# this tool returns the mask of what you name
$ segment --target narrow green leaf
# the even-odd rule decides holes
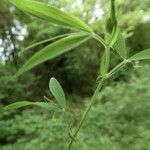
[[[49,103],[43,102],[34,102],[33,105],[35,105],[47,110],[52,111],[56,111],[57,112],[61,111],[61,108],[59,106],[52,104],[54,103],[47,102]]]
[[[113,49],[113,47],[116,42],[118,38],[120,33],[120,30],[117,26],[113,32],[113,36],[110,35],[110,40],[111,38],[110,43],[110,45],[109,43],[110,47],[112,47]]]
[[[60,106],[64,109],[66,108],[66,100],[65,95],[63,89],[59,83],[55,78],[51,78],[49,84],[49,88],[55,98]]]
[[[95,34],[93,34],[93,38],[94,38],[98,41],[105,47],[107,47],[106,43],[105,42],[99,35]]]
[[[19,53],[18,55],[20,55],[24,53],[28,50],[39,45],[52,41],[62,37],[68,36],[76,33],[68,33],[66,34],[58,35],[58,36],[47,39],[33,44],[27,47],[20,52]]]
[[[129,58],[130,61],[142,60],[146,59],[150,59],[150,48],[148,49],[147,49],[137,53]]]
[[[92,32],[92,30],[86,23],[75,17],[66,12],[62,11],[59,9],[55,7],[47,5],[47,4],[35,1],[29,0],[8,0],[16,6],[23,11],[28,13],[32,15],[50,22],[56,24],[71,27],[81,30],[87,31],[88,32]]]
[[[100,66],[100,73],[101,77],[104,77],[105,78],[107,73],[109,69],[108,65],[109,67],[109,61],[110,51],[110,47],[107,47],[104,52],[102,58]]]
[[[114,45],[114,48],[119,55],[124,59],[126,58],[126,45],[125,40],[121,34],[121,32],[118,36],[118,38]]]
[[[32,102],[26,101],[22,101],[20,102],[13,103],[9,105],[8,104],[5,108],[4,106],[4,110],[11,110],[16,109],[30,105],[32,105]]]
[[[51,103],[39,102],[32,102],[26,101],[22,101],[20,102],[13,103],[9,105],[5,106],[7,107],[4,107],[3,111],[4,109],[4,111],[16,109],[27,106],[32,105],[34,105],[45,109],[51,111],[58,111],[56,112],[61,111],[61,108],[58,108],[60,107]]]
[[[80,33],[76,35],[72,35],[68,37],[66,37],[51,44],[44,48],[40,51],[38,52],[27,61],[19,70],[16,75],[16,76],[20,75],[25,72],[38,65],[59,55],[60,55],[78,46],[90,38],[89,34],[84,34]]]
[[[103,77],[105,73],[105,69],[106,61],[106,52],[104,50],[104,53],[103,53],[100,65],[100,76]]]

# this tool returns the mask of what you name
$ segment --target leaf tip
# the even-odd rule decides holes
[[[49,81],[49,85],[50,87],[53,81],[57,81],[56,78],[52,77],[51,77]]]
[[[55,80],[56,80],[53,76],[52,78],[51,76],[50,81]]]

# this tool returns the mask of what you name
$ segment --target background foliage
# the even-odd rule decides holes
[[[93,91],[95,82],[99,67],[99,57],[102,53],[103,47],[93,40],[91,40],[70,52],[45,63],[26,73],[18,78],[11,78],[27,58],[46,45],[42,45],[34,48],[29,51],[25,55],[18,57],[18,52],[29,45],[41,40],[65,33],[70,33],[69,29],[54,26],[49,23],[30,16],[23,13],[4,0],[0,0],[0,100],[1,106],[17,101],[25,100],[36,101],[43,101],[43,95],[51,97],[48,91],[48,79],[53,76],[57,78],[64,88],[68,98],[68,102],[74,114],[74,127],[81,113]],[[81,147],[82,150],[91,150],[95,149],[110,150],[108,149],[117,150],[121,149],[126,150],[148,150],[150,137],[148,126],[150,125],[148,120],[150,103],[150,95],[149,91],[150,87],[149,81],[150,73],[149,69],[150,64],[143,61],[140,65],[143,67],[137,68],[138,62],[130,65],[125,68],[108,82],[106,87],[101,95],[99,95],[97,102],[93,108],[79,136],[78,142],[74,145],[74,149]],[[24,150],[33,149],[41,150],[50,149],[65,149],[69,139],[65,127],[64,118],[58,114],[54,116],[48,112],[32,107],[8,112],[0,112],[0,149],[5,150],[13,150],[20,149]],[[119,24],[126,39],[128,50],[128,56],[136,52],[150,47],[149,39],[150,35],[150,0],[139,0],[129,1],[117,0]],[[49,3],[65,10],[81,18],[92,26],[96,33],[103,35],[104,27],[104,22],[109,12],[109,1],[99,0],[89,0],[85,1],[77,0],[61,0],[53,1],[43,0],[44,2]],[[112,55],[111,67],[115,66],[120,60]],[[130,69],[133,64],[135,69]],[[127,68],[131,70],[128,73],[126,70]]]

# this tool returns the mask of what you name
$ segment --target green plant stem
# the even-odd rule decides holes
[[[108,79],[117,72],[129,62],[129,60],[125,60],[123,61],[115,67],[108,73],[107,74],[107,78],[101,80],[101,83],[100,81],[91,99],[90,103],[82,117],[80,122],[79,123],[79,124],[73,136],[72,135],[72,139],[70,141],[68,148],[68,150],[71,150],[71,147],[74,141],[74,140],[76,137],[78,133],[82,126],[85,119],[88,114],[88,113],[90,110],[95,101],[97,96],[103,85],[105,80]]]
[[[103,75],[104,79],[107,72],[109,67],[110,57],[110,44],[111,42],[107,44],[106,43],[99,35],[95,34],[93,34],[93,38],[100,42],[101,44],[102,42],[103,47],[104,45],[106,55],[105,62],[105,66],[104,71],[102,77]]]
[[[117,72],[122,68],[129,62],[131,62],[127,59],[124,60],[110,71],[107,75],[107,78],[109,78]]]
[[[113,21],[116,21],[116,12],[115,9],[116,11],[115,6],[115,0],[111,0],[111,17]]]
[[[83,115],[75,132],[72,137],[73,137],[70,141],[68,148],[68,150],[70,150],[75,138],[76,138],[77,135],[82,126],[85,119],[88,114],[88,113],[90,110],[95,101],[97,96],[103,85],[104,81],[103,79],[101,82],[100,81],[92,97],[89,105]]]
[[[83,123],[89,112],[96,99],[96,97],[101,89],[103,84],[105,80],[103,77],[102,79],[99,83],[92,97],[89,105],[83,115],[75,132],[72,137],[68,147],[68,150],[70,150],[75,138],[76,138],[77,135],[83,124]],[[106,53],[106,64],[104,70],[105,68],[105,74],[106,76],[109,67],[110,55],[110,47],[106,45],[102,38],[98,35],[96,34],[95,33],[93,37],[104,45]]]
[[[104,74],[104,78],[107,73],[109,68],[110,58],[110,47],[108,45],[105,49],[106,55],[106,59],[105,57],[106,61],[105,60],[106,64],[105,62],[105,67],[104,70],[105,68]]]
[[[106,49],[107,45],[103,39],[98,35],[94,33],[93,34],[93,38],[100,42]]]
[[[83,115],[76,130],[71,139],[68,147],[68,150],[71,150],[71,147],[73,143],[75,138],[76,138],[79,131],[80,130],[87,115],[95,101],[98,94],[101,89],[103,84],[106,79],[108,79],[107,77],[108,73],[107,73],[109,68],[110,58],[110,48],[113,44],[112,43],[113,38],[115,34],[114,34],[116,31],[116,25],[115,8],[115,0],[111,0],[111,19],[115,19],[113,20],[115,21],[113,25],[114,27],[114,33],[113,33],[109,43],[108,44],[98,35],[94,33],[93,34],[93,38],[100,42],[101,43],[102,43],[105,48],[106,56],[104,72],[104,76],[102,78],[101,83],[100,81],[92,97],[89,105]],[[117,70],[119,67],[119,66],[122,67],[122,64],[118,66],[118,68],[115,68],[114,71],[118,71]],[[111,73],[109,77],[112,75]]]

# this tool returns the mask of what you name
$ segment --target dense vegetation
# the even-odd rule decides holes
[[[149,115],[150,111],[149,106],[149,99],[150,95],[149,90],[150,86],[149,79],[150,73],[149,69],[149,65],[144,65],[146,66],[137,70],[133,70],[130,76],[130,80],[126,83],[123,82],[115,83],[111,86],[107,86],[103,91],[102,94],[97,97],[97,102],[92,109],[90,114],[83,127],[79,136],[80,138],[77,143],[73,149],[77,150],[79,146],[83,150],[99,149],[110,150],[108,149],[117,150],[121,149],[124,150],[148,150],[149,146],[149,141],[150,137],[149,128],[150,125],[149,120]],[[66,131],[64,119],[59,114],[55,116],[46,111],[40,110],[34,107],[20,111],[16,111],[6,112],[1,115],[1,119],[0,123],[1,127],[0,130],[1,150],[10,150],[21,149],[26,150],[31,149],[35,150],[37,149],[41,150],[50,149],[63,149],[67,146],[69,138]],[[80,109],[84,105],[80,106],[77,104],[72,104],[72,110],[78,117],[80,114]],[[83,98],[74,96],[73,98],[78,101],[82,101]],[[87,96],[82,104],[87,102],[89,99]]]
[[[38,101],[44,101],[43,96],[51,97],[48,90],[48,81],[50,77],[54,76],[60,81],[67,95],[69,104],[73,113],[73,126],[76,126],[78,120],[81,114],[80,110],[84,109],[94,89],[94,85],[99,67],[99,57],[102,53],[103,48],[96,41],[91,40],[70,52],[69,52],[43,64],[17,78],[12,78],[23,62],[39,49],[44,47],[44,44],[34,48],[24,55],[18,56],[18,52],[25,47],[36,42],[71,31],[68,29],[63,29],[57,26],[54,26],[49,23],[40,20],[26,15],[14,7],[4,0],[0,1],[0,92],[0,99],[1,107],[10,103],[23,100]],[[148,150],[150,137],[149,128],[150,124],[148,120],[149,113],[150,86],[149,79],[150,75],[149,66],[149,62],[143,62],[139,64],[136,61],[134,64],[130,64],[120,72],[117,76],[112,78],[106,83],[106,87],[103,91],[97,98],[97,102],[91,111],[79,135],[78,142],[74,145],[73,149],[92,150],[96,149],[109,150],[111,146],[111,150]],[[69,139],[65,126],[65,122],[63,117],[59,113],[55,115],[44,110],[33,107],[29,107],[15,111],[1,112],[0,117],[0,149],[5,150],[13,150],[20,149],[24,150],[33,149],[43,150],[48,149],[65,149]],[[128,0],[126,1],[118,0],[118,11],[119,25],[123,31],[123,34],[128,44],[128,50],[130,54],[134,54],[135,50],[139,51],[150,47],[149,39],[150,33],[150,20],[149,16],[150,10],[150,4],[149,0],[137,1],[139,0],[132,1]],[[97,33],[103,35],[103,23],[106,19],[109,10],[108,1],[88,0],[80,4],[71,0],[59,1],[50,1],[51,4],[69,11],[80,18],[91,24]],[[119,61],[112,53],[111,67],[116,65]],[[135,66],[127,74],[126,69],[131,69],[131,66]],[[82,10],[77,6],[82,5]],[[102,16],[96,15],[102,12]],[[94,24],[92,19],[97,20]],[[98,9],[101,5],[102,9]]]

